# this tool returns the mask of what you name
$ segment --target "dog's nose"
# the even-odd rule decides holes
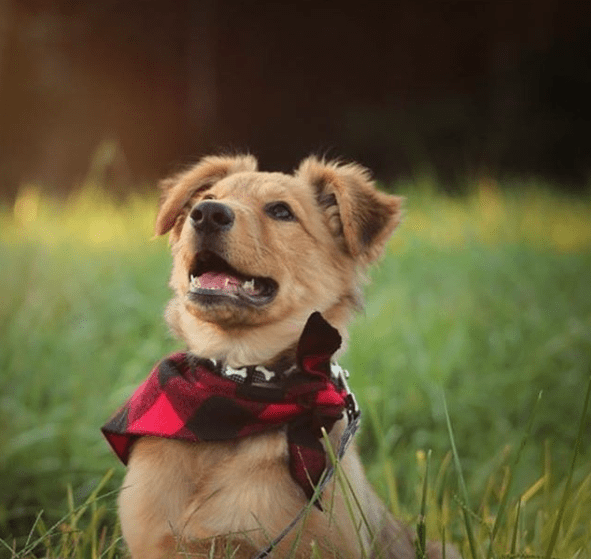
[[[190,216],[193,226],[196,230],[205,232],[210,231],[223,231],[231,228],[235,219],[235,215],[231,208],[224,204],[214,201],[205,201],[200,203],[192,209]]]

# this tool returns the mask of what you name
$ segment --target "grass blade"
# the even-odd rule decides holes
[[[522,500],[520,499],[517,504],[517,507],[515,521],[513,529],[513,532],[511,540],[511,547],[510,556],[512,557],[516,555],[517,551],[517,540],[519,529],[520,516]]]
[[[471,554],[473,559],[477,559],[479,556],[477,549],[470,516],[470,510],[468,494],[463,475],[460,461],[456,446],[446,400],[444,392],[442,390],[442,395],[445,415],[456,471],[458,478],[464,504],[462,508]]]
[[[574,469],[583,434],[585,423],[585,419],[591,393],[591,378],[590,376],[579,425],[579,429],[576,441],[571,464],[560,506],[554,526],[550,541],[546,552],[545,559],[551,559],[557,539],[570,491]]]
[[[431,454],[431,449],[427,454],[424,476],[420,512],[417,524],[417,537],[415,542],[416,552],[418,559],[425,559],[426,555],[426,525],[425,521],[426,517],[426,505],[428,486],[429,469]]]
[[[364,525],[368,532],[371,541],[374,541],[374,535],[370,524],[350,482],[345,473],[340,466],[339,461],[330,442],[328,434],[324,428],[321,429],[328,457],[335,469],[334,475],[337,483],[338,483],[349,515],[355,525],[355,509],[359,513],[362,525]],[[361,548],[363,550],[363,539],[360,532],[361,525],[359,526],[356,535]]]
[[[38,513],[26,539],[25,546],[27,546],[30,544],[31,538],[38,524],[41,520],[41,518],[43,514],[43,510],[40,510]]]
[[[542,391],[540,391],[529,417],[525,432],[521,440],[520,445],[515,455],[513,462],[509,468],[507,484],[500,503],[490,537],[490,542],[487,557],[489,559],[493,553],[493,546],[494,540],[497,534],[504,516],[511,487],[513,480],[513,474],[519,463],[523,451],[530,436],[535,415],[542,397]]]
[[[391,511],[395,517],[400,517],[400,508],[398,492],[396,478],[394,474],[392,462],[389,458],[384,461],[384,475],[388,490],[387,494],[389,499],[388,503]]]
[[[75,526],[82,515],[88,507],[90,503],[98,499],[104,499],[109,497],[118,492],[117,490],[100,495],[98,494],[114,473],[114,469],[109,469],[97,486],[83,504],[76,508],[70,511],[48,528],[46,527],[42,517],[38,516],[38,521],[36,525],[39,537],[33,541],[29,541],[15,557],[26,557],[39,545],[49,546],[51,537],[55,534],[60,533],[60,526],[70,522],[67,526],[67,531],[61,531],[63,537],[62,546],[67,545],[66,539],[68,534],[76,531],[72,527],[72,523]],[[50,550],[48,547],[48,558],[50,555]]]

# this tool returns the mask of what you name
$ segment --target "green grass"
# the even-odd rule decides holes
[[[466,200],[407,190],[407,218],[389,246],[384,263],[372,271],[365,312],[355,322],[343,364],[350,369],[352,386],[365,413],[359,445],[371,480],[392,509],[414,522],[425,496],[427,537],[439,539],[443,525],[469,558],[465,516],[471,518],[478,552],[484,557],[496,516],[506,500],[505,514],[495,538],[495,558],[511,552],[546,555],[559,509],[563,512],[553,556],[568,558],[591,556],[591,464],[589,413],[584,420],[578,460],[564,507],[560,509],[577,435],[591,363],[591,203],[532,189],[513,196],[488,183]],[[93,492],[102,483],[103,494],[117,488],[123,473],[100,436],[99,427],[147,374],[154,362],[180,345],[168,335],[162,318],[170,260],[164,239],[150,240],[156,200],[134,198],[123,204],[112,203],[91,189],[59,205],[30,188],[23,190],[14,206],[0,209],[0,537],[24,558],[34,550],[46,557],[104,557],[120,554],[112,494],[95,501]],[[467,487],[467,496],[460,496],[452,461],[442,393],[446,398],[456,446]],[[517,463],[515,458],[533,408],[537,407],[529,436]],[[427,450],[431,450],[429,483],[424,486]],[[110,467],[116,470],[109,480],[104,477]],[[468,499],[473,512],[462,509]]]

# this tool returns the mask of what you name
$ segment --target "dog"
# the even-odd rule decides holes
[[[347,343],[347,326],[353,312],[362,308],[362,291],[367,267],[381,256],[387,241],[401,220],[401,198],[377,191],[367,170],[357,164],[344,164],[308,157],[292,175],[257,171],[257,160],[251,155],[205,157],[190,169],[162,182],[163,195],[155,227],[156,237],[169,233],[173,262],[170,286],[175,294],[165,310],[170,329],[186,344],[188,351],[165,360],[103,432],[129,467],[118,499],[122,532],[133,559],[156,559],[190,557],[360,558],[364,557],[414,559],[416,548],[411,530],[392,517],[367,482],[354,444],[348,448],[337,465],[347,483],[336,483],[336,475],[320,491],[315,488],[325,464],[331,463],[327,444],[337,453],[352,417],[347,417],[352,399],[335,360]],[[285,410],[306,409],[309,415],[277,423],[279,405],[269,394],[291,394]],[[199,396],[194,410],[183,395],[190,376],[191,382],[206,383],[218,396]],[[167,382],[179,387],[175,405],[160,393]],[[441,554],[441,545],[429,541],[425,555],[434,559]],[[251,426],[253,417],[272,417],[271,424]],[[313,402],[301,403],[305,391],[312,387]],[[254,404],[245,386],[255,390]],[[243,407],[234,404],[235,391]],[[130,420],[137,406],[144,408]],[[448,547],[447,557],[457,556]]]

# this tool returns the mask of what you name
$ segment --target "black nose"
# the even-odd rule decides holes
[[[235,219],[235,215],[231,208],[222,203],[214,201],[205,201],[200,203],[192,209],[190,216],[193,226],[196,230],[204,232],[224,231],[231,228]]]

